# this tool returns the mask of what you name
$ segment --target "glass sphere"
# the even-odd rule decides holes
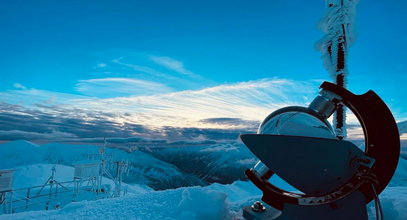
[[[321,117],[319,117],[317,113],[307,108],[303,107],[287,107],[278,110],[269,115],[263,122],[260,126],[258,130],[258,134],[288,135],[296,136],[313,137],[322,138],[337,139],[337,138],[331,126],[327,120]]]

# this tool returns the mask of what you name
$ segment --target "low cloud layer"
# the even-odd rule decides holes
[[[29,109],[16,105],[1,103],[0,122],[0,140],[5,141],[9,141],[22,139],[40,142],[49,142],[54,141],[84,143],[103,143],[103,139],[106,138],[110,144],[116,145],[129,146],[137,144],[159,145],[183,145],[216,143],[220,141],[231,140],[237,140],[240,133],[244,133],[253,132],[249,129],[236,129],[186,128],[165,126],[158,128],[150,128],[140,124],[130,123],[118,123],[108,119],[113,116],[110,114],[102,114],[82,113],[82,117],[72,118],[72,114],[66,114],[57,109],[53,109],[60,114],[55,115],[36,110]]]
[[[305,82],[282,79],[263,79],[252,81],[221,85],[197,90],[187,90],[178,92],[166,91],[164,86],[161,94],[137,95],[109,98],[99,98],[86,95],[78,95],[31,89],[12,90],[0,93],[0,141],[23,139],[37,141],[102,142],[105,137],[118,144],[147,143],[204,143],[209,141],[237,140],[240,133],[254,133],[263,119],[272,112],[285,106],[298,105],[307,106],[317,94],[319,82]],[[140,83],[144,85],[150,85],[148,82],[117,78],[106,80],[93,80],[81,81],[76,89],[84,91],[88,88],[93,93],[99,88],[93,84],[112,82],[117,83],[124,83],[124,88]],[[360,138],[360,128],[351,126],[349,134],[356,138]],[[351,115],[348,120],[355,124],[354,119]]]
[[[250,120],[246,120],[239,118],[206,118],[208,119],[203,119],[198,122],[200,122],[204,123],[211,124],[226,126],[234,126],[239,127],[252,128],[252,129],[256,128],[260,125],[260,121]]]

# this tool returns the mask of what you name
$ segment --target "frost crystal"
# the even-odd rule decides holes
[[[334,80],[338,74],[342,74],[347,75],[346,64],[343,69],[339,68],[338,61],[338,51],[343,49],[344,55],[344,62],[346,62],[347,48],[355,41],[354,26],[356,6],[359,0],[327,0],[327,9],[318,26],[326,35],[316,43],[316,48],[322,52],[322,59],[326,68]]]

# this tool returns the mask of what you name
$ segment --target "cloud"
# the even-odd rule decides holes
[[[48,134],[59,132],[67,137],[75,137],[82,141],[98,137],[122,138],[121,140],[128,138],[139,137],[157,140],[187,141],[236,140],[240,133],[254,133],[259,124],[268,114],[282,107],[296,105],[307,106],[317,94],[319,82],[308,82],[283,79],[268,79],[263,79],[222,85],[195,90],[188,90],[176,92],[165,92],[161,94],[139,95],[130,88],[124,92],[135,96],[106,98],[91,97],[82,95],[76,95],[31,89],[23,90],[13,90],[0,93],[0,123],[0,130],[11,132],[15,130]],[[110,89],[105,87],[112,87],[122,85],[130,87],[134,85],[140,85],[145,88],[152,83],[124,78],[106,78],[82,81],[79,87],[85,90]],[[350,128],[352,134],[360,131],[356,128]],[[160,86],[153,82],[151,86]]]
[[[149,56],[149,59],[155,63],[162,66],[181,74],[190,76],[194,76],[195,74],[185,68],[183,63],[170,57],[160,56]]]
[[[186,128],[165,126],[160,128],[150,128],[140,124],[130,123],[118,123],[110,119],[112,117],[121,117],[117,115],[107,114],[103,114],[96,112],[87,112],[89,113],[79,112],[80,116],[62,111],[57,107],[48,107],[48,114],[42,111],[29,109],[16,105],[1,103],[0,122],[0,140],[5,141],[9,141],[22,139],[43,142],[55,141],[75,143],[91,143],[98,144],[102,143],[105,136],[111,146],[120,146],[127,149],[131,149],[136,144],[140,144],[144,146],[186,146],[208,144],[213,144],[227,140],[236,140],[241,133],[247,133],[252,131],[242,129],[214,129]]]
[[[134,64],[127,63],[122,61],[123,59],[123,57],[119,57],[121,58],[113,59],[111,62],[120,66],[132,69],[133,70],[144,73],[159,77],[167,77],[170,75],[162,73],[158,71],[153,68],[147,66],[143,66]]]
[[[219,125],[225,126],[226,127],[230,126],[231,127],[236,127],[251,128],[255,129],[256,128],[260,125],[260,121],[245,120],[240,118],[206,118],[208,119],[203,119],[198,122],[205,123]]]
[[[14,140],[18,139],[41,140],[47,139],[52,140],[58,139],[61,140],[79,138],[112,137],[130,137],[142,133],[152,133],[142,125],[127,123],[118,123],[108,119],[115,115],[105,114],[98,112],[85,112],[77,110],[73,113],[57,107],[48,107],[46,110],[42,109],[33,110],[16,105],[10,105],[5,103],[1,103],[0,120],[0,138],[3,140]]]
[[[65,93],[56,92],[44,90],[32,89],[28,89],[24,90],[11,90],[0,92],[0,102],[6,103],[13,104],[26,107],[34,107],[39,104],[43,104],[67,106],[73,106],[78,99],[90,99],[90,97],[80,95]]]
[[[105,63],[98,63],[97,66],[99,68],[103,68],[107,66],[107,64]]]
[[[16,88],[21,89],[26,89],[26,87],[19,83],[14,83],[14,85],[12,85]]]
[[[81,93],[85,95],[99,97],[109,97],[126,96],[149,95],[160,93],[167,93],[173,90],[172,89],[163,84],[160,83],[143,80],[127,78],[101,78],[97,79],[81,80],[76,85],[75,89]]]
[[[47,141],[55,141],[68,140],[74,138],[76,138],[76,136],[69,133],[55,131],[48,133],[31,132],[18,130],[7,130],[9,131],[0,130],[0,140],[4,141],[21,140],[29,140],[33,141],[37,140],[42,141],[46,140]]]
[[[364,139],[364,135],[363,128],[358,124],[354,124],[356,125],[347,125],[347,138],[354,140],[359,139]]]
[[[125,105],[128,112],[135,112],[186,118],[187,120],[175,122],[181,124],[186,123],[190,120],[196,121],[208,118],[218,118],[222,117],[235,118],[241,118],[245,120],[253,120],[257,121],[261,120],[271,112],[279,108],[290,105],[303,105],[311,101],[317,92],[317,86],[304,82],[295,81],[280,79],[263,79],[259,80],[231,84],[227,84],[198,90],[190,90],[150,96],[128,97],[101,100],[97,103],[90,102],[89,104],[102,105],[109,106],[117,111]],[[167,121],[172,120],[169,117]]]
[[[126,97],[101,98],[37,90],[16,90],[0,93],[0,102],[11,103],[43,111],[49,114],[58,115],[62,112],[72,115],[69,117],[80,117],[85,118],[90,116],[111,114],[105,117],[116,123],[129,123],[140,124],[150,127],[161,127],[165,126],[178,127],[219,128],[225,128],[230,126],[220,123],[207,123],[210,121],[200,121],[209,118],[236,118],[248,121],[261,121],[271,112],[285,106],[296,105],[307,105],[317,94],[319,83],[313,82],[312,83],[282,79],[262,79],[257,80],[216,86],[197,90],[189,90],[150,95],[143,95]],[[96,79],[83,82],[80,87],[84,91],[94,89],[104,90],[105,80]],[[137,83],[131,82],[126,86],[130,86]],[[135,94],[131,92],[133,88],[129,88],[128,93]],[[123,84],[123,79],[117,80]],[[115,80],[109,79],[109,83]],[[50,97],[54,97],[50,102]],[[103,86],[99,87],[100,82]]]
[[[161,82],[173,88],[179,88],[180,90],[189,89],[195,89],[204,87],[210,85],[214,85],[214,82],[191,72],[190,77],[184,77],[187,76],[183,74],[181,75],[176,71],[179,74],[170,74],[165,72],[159,71],[155,68],[149,66],[133,64],[134,63],[124,62],[124,57],[120,57],[111,61],[113,65],[110,66],[112,72],[134,72],[131,74],[136,74],[140,77],[143,77],[147,79],[152,80],[156,82]],[[141,62],[145,62],[145,60],[141,60]],[[157,64],[161,67],[163,65]]]

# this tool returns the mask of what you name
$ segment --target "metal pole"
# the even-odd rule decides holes
[[[336,79],[336,84],[342,87],[345,87],[345,83],[346,57],[347,46],[346,41],[347,40],[346,35],[346,31],[345,24],[343,23],[341,24],[342,30],[342,35],[338,37],[337,59],[336,74],[337,72]],[[335,115],[335,119],[336,123],[335,124],[338,138],[342,139],[347,136],[346,135],[346,129],[344,126],[346,123],[346,118],[345,116],[346,112],[345,108],[343,104],[339,103],[337,106],[337,110]],[[341,7],[344,7],[344,0],[341,0]]]
[[[322,53],[323,60],[328,71],[333,78],[334,81],[338,86],[345,87],[347,81],[346,77],[348,72],[347,67],[347,60],[348,48],[354,40],[352,29],[355,16],[356,6],[359,0],[326,0],[326,12],[320,24],[320,28],[327,34],[318,42],[317,46]],[[344,105],[341,103],[337,103],[337,110],[334,115],[334,128],[339,139],[342,139],[346,137],[346,111]]]

